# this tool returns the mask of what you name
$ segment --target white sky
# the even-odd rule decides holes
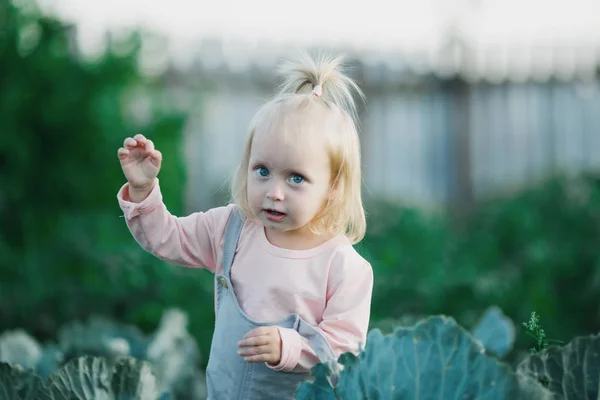
[[[401,49],[426,50],[436,46],[443,37],[445,23],[456,17],[462,28],[481,44],[500,43],[536,44],[541,43],[600,44],[600,0],[331,0],[210,0],[43,0],[42,4],[50,5],[63,17],[79,24],[83,35],[89,38],[108,28],[142,25],[167,35],[174,43],[186,43],[204,37],[219,37],[225,39],[239,39],[250,42],[263,41],[278,43],[285,42],[331,45],[341,44],[374,49]]]

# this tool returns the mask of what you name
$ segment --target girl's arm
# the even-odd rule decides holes
[[[183,217],[177,217],[170,214],[163,202],[158,180],[156,179],[155,185],[147,197],[140,202],[131,201],[129,197],[129,183],[124,184],[116,195],[128,227],[135,239],[146,251],[163,260],[173,264],[190,267],[200,267],[215,272],[217,244],[223,234],[226,223],[231,211],[230,207],[221,207]]]
[[[323,315],[323,319],[316,328],[326,340],[332,349],[337,360],[342,353],[350,352],[358,355],[359,347],[365,348],[368,330],[373,282],[373,272],[370,264],[362,259],[358,262],[353,262],[332,267],[329,286],[327,306]],[[276,366],[270,367],[276,370],[304,372],[309,370],[319,361],[315,352],[305,339],[295,329],[279,328],[281,339],[281,362]]]

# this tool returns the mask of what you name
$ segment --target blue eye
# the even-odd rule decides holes
[[[267,168],[263,167],[258,167],[257,169],[256,167],[256,171],[260,177],[265,177],[269,176],[269,172]]]
[[[292,183],[297,184],[301,184],[305,179],[301,175],[295,174],[290,178],[290,179]]]

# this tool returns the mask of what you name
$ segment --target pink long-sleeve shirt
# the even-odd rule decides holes
[[[373,276],[371,265],[359,255],[345,236],[336,237],[316,247],[306,250],[291,250],[274,246],[267,240],[263,226],[253,220],[246,220],[241,232],[234,265],[231,270],[231,281],[241,307],[250,317],[258,321],[277,320],[295,312],[322,333],[337,357],[344,352],[358,352],[360,346],[364,347],[369,323]],[[129,201],[128,182],[122,186],[117,196],[127,224],[136,241],[147,251],[166,262],[182,266],[204,268],[216,274],[222,273],[222,262],[224,231],[233,205],[223,206],[181,217],[172,216],[164,205],[158,181],[146,199],[138,203]],[[308,371],[318,360],[314,351],[296,330],[279,327],[281,339],[281,361],[273,369],[285,371]]]

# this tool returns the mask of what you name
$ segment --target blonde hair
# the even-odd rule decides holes
[[[298,59],[285,62],[279,70],[284,79],[276,96],[261,107],[253,118],[245,145],[242,159],[234,176],[231,188],[232,201],[239,206],[248,217],[252,218],[247,196],[247,184],[249,163],[253,139],[257,131],[290,136],[300,130],[305,134],[312,132],[318,132],[319,137],[326,136],[331,169],[331,193],[325,200],[320,210],[309,224],[310,229],[315,233],[343,234],[354,244],[360,242],[364,237],[366,229],[366,221],[361,192],[362,177],[361,168],[360,142],[358,137],[356,104],[352,96],[353,89],[364,101],[364,95],[356,83],[342,72],[343,56],[325,55],[315,60],[305,53],[301,53]],[[312,129],[316,125],[321,129]]]

